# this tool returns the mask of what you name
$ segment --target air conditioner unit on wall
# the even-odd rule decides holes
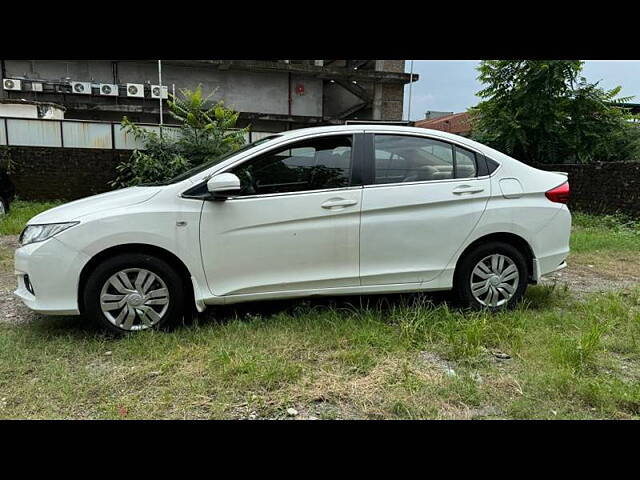
[[[151,97],[154,98],[158,98],[167,99],[168,97],[168,88],[167,86],[151,85]]]
[[[102,96],[118,96],[119,94],[119,89],[117,84],[101,84],[103,83],[99,84],[99,94]]]
[[[71,93],[75,94],[79,94],[90,95],[92,92],[91,83],[89,82],[70,82],[71,88]]]
[[[22,89],[22,84],[21,80],[11,79],[3,79],[3,89],[6,90],[16,90],[18,91]]]
[[[144,86],[143,84],[139,84],[127,83],[126,86],[126,95],[129,97],[136,97],[143,98],[144,96]]]

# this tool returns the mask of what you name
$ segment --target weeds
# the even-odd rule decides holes
[[[29,220],[34,216],[58,205],[62,202],[30,202],[19,200],[15,200],[11,204],[9,213],[0,218],[0,235],[16,235],[20,234]]]
[[[531,286],[519,307],[495,314],[462,311],[435,295],[398,295],[273,302],[212,309],[195,324],[166,333],[148,332],[120,339],[107,338],[83,326],[81,318],[31,316],[20,324],[0,323],[0,418],[250,418],[287,418],[286,409],[294,407],[302,418],[469,418],[476,417],[537,418],[640,418],[640,289],[576,297],[573,292],[558,286]],[[622,254],[629,269],[640,250],[640,243],[633,242],[635,226],[618,219],[604,219],[621,226],[607,229],[589,216],[576,215],[575,227],[587,254],[597,258]],[[0,220],[0,229],[18,233],[27,218],[52,205],[16,202],[10,216]],[[589,249],[604,246],[598,254]],[[11,227],[5,222],[15,214]],[[496,350],[509,355],[498,357]]]

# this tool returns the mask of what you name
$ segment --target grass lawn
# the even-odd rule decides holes
[[[10,213],[0,218],[0,235],[19,235],[24,227],[27,221],[34,216],[58,205],[62,202],[30,202],[17,200],[10,205]]]
[[[0,418],[544,418],[640,418],[640,289],[638,285],[623,290],[580,296],[570,289],[550,286],[529,287],[525,302],[516,310],[495,315],[460,312],[438,298],[420,295],[359,297],[250,304],[213,310],[193,325],[184,326],[167,333],[147,332],[121,339],[105,337],[77,319],[35,316],[26,322],[0,322]],[[575,214],[570,263],[613,272],[616,265],[640,275],[640,228],[618,217],[598,217]],[[18,216],[34,205],[17,203],[11,214]],[[19,231],[18,219],[10,231],[1,219],[0,232]],[[9,252],[3,251],[3,274]],[[286,412],[292,407],[298,412],[294,417]]]

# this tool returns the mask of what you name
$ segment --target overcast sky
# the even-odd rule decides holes
[[[424,118],[426,110],[461,112],[477,104],[479,100],[474,94],[481,89],[481,85],[476,78],[478,74],[476,67],[479,61],[444,60],[415,60],[413,72],[419,74],[420,79],[412,85],[411,120],[418,120]],[[618,85],[622,85],[621,96],[635,96],[634,102],[640,103],[640,61],[636,60],[623,61],[615,60],[586,60],[582,74],[591,82],[602,80],[601,85],[605,88],[612,88]],[[408,114],[408,99],[409,89],[408,84],[405,89],[404,120]],[[406,60],[406,72],[410,71],[410,61]]]

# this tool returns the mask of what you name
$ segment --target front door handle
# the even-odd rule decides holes
[[[461,185],[455,188],[454,187],[453,193],[458,195],[465,194],[470,194],[479,193],[485,190],[484,189],[483,187],[476,186],[476,187],[469,185]]]
[[[358,204],[356,200],[340,198],[333,198],[328,200],[321,204],[321,207],[327,209],[335,209],[342,208]]]

